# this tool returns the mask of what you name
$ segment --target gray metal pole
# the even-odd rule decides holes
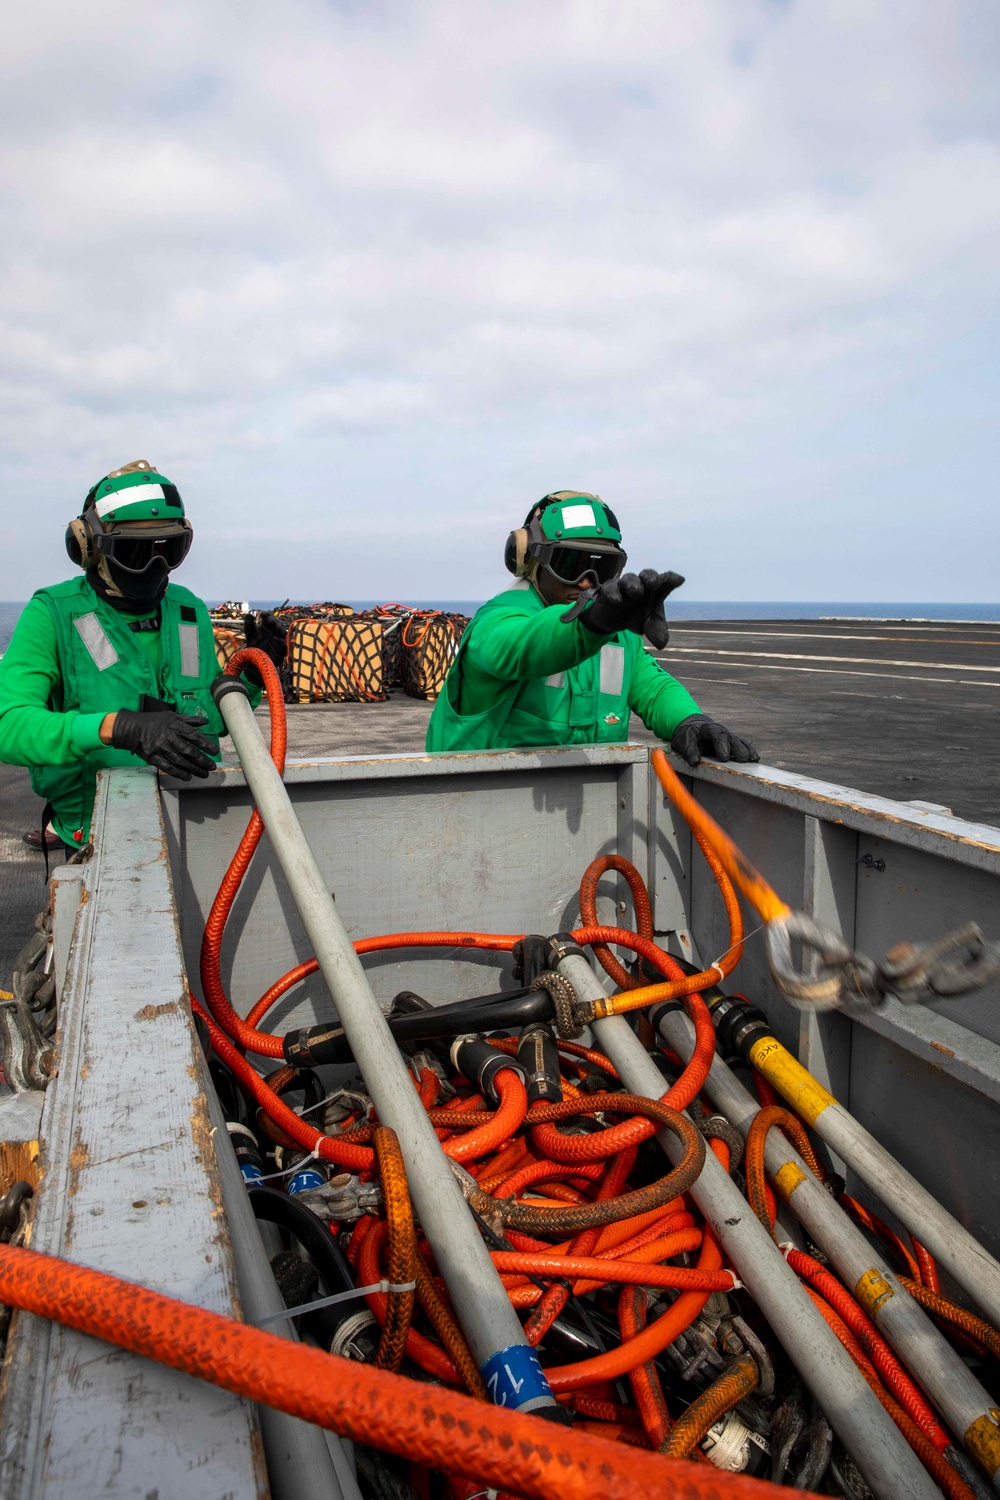
[[[424,1108],[293,809],[284,784],[268,752],[244,690],[217,691],[217,701],[348,1040],[381,1121],[396,1130],[414,1205],[483,1378],[496,1404],[526,1411],[557,1406],[534,1349],[530,1346]],[[219,683],[239,685],[236,679],[222,678]]]
[[[770,1034],[755,1040],[749,1048],[750,1060],[812,1128],[924,1245],[965,1291],[993,1325],[1000,1325],[1000,1263],[839,1103],[818,1083],[796,1057]]]
[[[764,1155],[767,1171],[788,1203],[889,1342],[895,1348],[948,1423],[998,1488],[997,1454],[1000,1449],[1000,1429],[993,1414],[993,1402],[961,1358],[870,1245],[865,1236],[836,1203],[779,1130],[769,1131]],[[715,1057],[703,1091],[724,1116],[745,1135],[761,1106],[719,1056]],[[661,1016],[658,1027],[665,1041],[685,1060],[694,1050],[694,1026],[683,1011],[670,1009]]]
[[[826,1107],[811,1127],[925,1246],[995,1326],[1000,1324],[1000,1263],[838,1102]]]
[[[262,1404],[258,1409],[273,1500],[315,1500],[319,1495],[334,1500],[363,1500],[349,1457],[348,1446],[337,1435]],[[215,1091],[210,1082],[206,1086],[227,1222],[232,1243],[244,1321],[251,1323],[285,1308],[285,1303],[275,1282]],[[268,1332],[297,1341],[298,1335],[289,1319],[268,1323]]]
[[[710,1152],[691,1192],[738,1272],[878,1500],[940,1500],[940,1492],[815,1307],[776,1246],[714,1155]],[[658,1100],[664,1092],[663,1077],[623,1017],[611,1017],[592,1024],[595,1041],[614,1064],[627,1089]],[[606,999],[597,977],[584,958],[570,954],[558,966],[582,999]],[[681,1145],[669,1131],[658,1132],[658,1140],[671,1160],[679,1159]]]

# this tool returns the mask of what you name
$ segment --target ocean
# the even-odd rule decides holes
[[[834,618],[905,620],[1000,621],[1000,603],[861,602],[813,601],[668,601],[665,612],[669,621],[748,620],[794,620]],[[5,650],[23,606],[23,602],[0,602],[0,654]],[[410,600],[405,602],[421,608],[431,608],[471,615],[483,600]],[[280,599],[250,600],[253,609],[272,608],[284,602]],[[356,609],[369,608],[383,600],[347,600]]]

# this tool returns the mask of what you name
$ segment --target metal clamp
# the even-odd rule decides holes
[[[366,1214],[379,1211],[382,1207],[382,1194],[379,1182],[362,1183],[357,1176],[347,1173],[340,1173],[317,1187],[306,1189],[297,1195],[297,1200],[307,1206],[319,1218],[328,1222],[353,1222]]]
[[[777,988],[799,1009],[820,1011],[837,1008],[856,1012],[872,1010],[883,1001],[886,988],[878,968],[873,961],[854,952],[839,933],[801,912],[793,911],[767,925],[765,938],[771,975]],[[795,968],[791,945],[794,938],[802,944],[802,970]],[[807,957],[809,951],[815,956],[810,966]]]
[[[885,988],[903,1003],[915,1003],[930,996],[957,996],[982,987],[1000,975],[1000,943],[986,941],[978,925],[970,922],[934,943],[901,943],[889,950],[880,972]]]

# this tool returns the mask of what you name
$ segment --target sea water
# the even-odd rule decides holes
[[[839,618],[899,620],[1000,621],[1000,603],[859,602],[815,601],[668,601],[665,609],[668,620],[682,621],[743,620],[793,620]],[[410,600],[405,602],[418,608],[428,608],[469,615],[473,615],[483,600]],[[23,606],[23,602],[0,602],[0,654],[5,650]],[[278,599],[250,600],[253,609],[273,608],[286,601]],[[382,600],[345,601],[357,610],[371,608]]]

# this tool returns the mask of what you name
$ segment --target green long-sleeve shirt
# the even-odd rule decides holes
[[[108,624],[117,621],[118,652],[108,645],[115,668],[120,695],[112,688],[99,709],[79,696],[80,664],[64,661],[65,641],[60,647],[60,629],[47,595],[65,593],[66,584],[32,598],[22,612],[0,665],[0,761],[30,767],[35,790],[53,803],[52,823],[65,842],[78,841],[89,824],[94,772],[105,765],[142,763],[135,757],[102,745],[99,731],[106,714],[120,707],[137,707],[140,692],[157,695],[189,712],[201,708],[208,720],[204,732],[215,737],[225,732],[224,722],[209,693],[199,688],[199,683],[207,685],[218,671],[205,616],[207,634],[189,690],[177,691],[177,662],[167,659],[161,631],[121,631],[120,624],[148,617],[149,609],[112,614],[91,590],[83,588],[82,609],[89,603]],[[196,619],[205,609],[185,589],[179,597],[192,600],[187,612]],[[260,689],[251,689],[251,701],[260,701]]]
[[[25,766],[70,765],[101,747],[100,728],[105,712],[53,711],[50,705],[59,700],[61,672],[58,655],[56,627],[51,613],[42,599],[35,597],[25,605],[0,664],[0,762]],[[160,632],[145,631],[134,635],[136,646],[148,655],[155,679],[159,679],[160,651]],[[125,620],[141,619],[150,612],[146,610],[122,616]]]
[[[701,711],[689,691],[646,652],[639,637],[626,630],[610,637],[590,631],[579,620],[563,623],[566,606],[547,606],[533,587],[514,587],[495,597],[479,610],[463,639],[461,650],[432,716],[427,739],[428,750],[489,748],[520,745],[606,742],[627,739],[629,714],[634,711],[653,734],[668,741],[681,720]]]

